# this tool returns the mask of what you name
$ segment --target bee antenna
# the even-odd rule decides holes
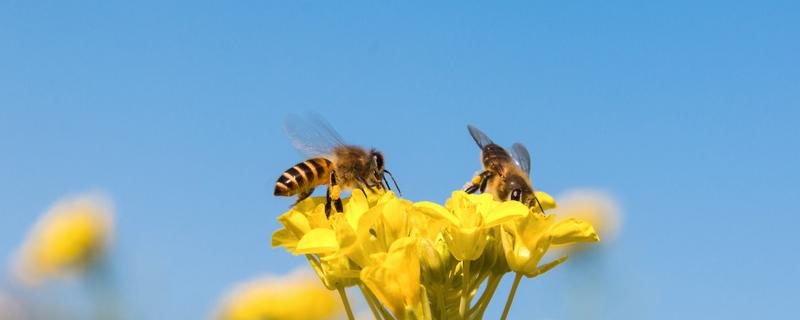
[[[392,174],[392,173],[387,170],[383,169],[384,173],[389,175],[394,184],[396,189],[397,189],[399,197],[400,196],[402,196],[402,193],[395,179]],[[388,181],[386,181],[387,187],[388,185]],[[384,175],[384,179],[386,179],[385,177]]]
[[[534,194],[534,200],[537,204],[539,208],[543,215],[547,215],[546,214],[544,210],[543,207],[536,196]]]
[[[390,191],[391,191],[391,188],[385,175],[383,175],[382,178],[383,179],[383,183],[381,184],[385,185],[386,189]]]

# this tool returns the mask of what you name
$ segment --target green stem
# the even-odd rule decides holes
[[[507,317],[517,289],[522,276],[522,274],[518,272],[516,275],[510,292],[502,315],[501,320],[505,320]]]
[[[446,318],[446,306],[445,295],[447,291],[446,290],[446,285],[441,288],[441,290],[438,294],[438,305],[440,313],[440,320],[445,320]]]
[[[462,319],[466,319],[466,312],[469,306],[469,296],[471,289],[469,285],[470,275],[469,271],[470,261],[465,259],[462,263],[462,279],[463,285],[461,298],[459,310],[459,314]]]
[[[386,308],[382,305],[380,301],[369,288],[365,285],[364,284],[364,289],[365,295],[368,299],[369,300],[373,301],[374,304],[376,308],[382,316],[384,320],[385,319],[391,320],[395,319],[390,312],[386,310]]]
[[[485,312],[494,295],[499,284],[502,278],[502,275],[496,275],[492,274],[488,281],[487,286],[478,302],[476,303],[478,307],[476,311],[476,315],[473,319],[482,319]]]
[[[337,287],[337,291],[338,291],[341,298],[347,314],[349,320],[353,320],[355,319],[346,293],[343,287]]]
[[[377,307],[376,309],[375,303],[368,291],[365,288],[363,283],[359,283],[358,285],[366,301],[376,320],[382,320],[381,314],[379,313]]]

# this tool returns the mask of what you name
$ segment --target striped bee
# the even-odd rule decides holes
[[[530,207],[534,206],[538,201],[535,196],[534,189],[530,177],[530,156],[526,147],[519,143],[513,144],[510,152],[495,143],[485,134],[474,126],[468,125],[468,131],[481,150],[481,159],[483,171],[474,177],[465,187],[465,192],[472,193],[478,191],[482,193],[488,190],[498,201],[516,200]]]
[[[310,115],[306,117],[293,116],[286,121],[285,129],[296,149],[310,158],[291,167],[280,175],[275,183],[274,196],[297,196],[296,204],[311,195],[316,187],[322,185],[327,185],[326,213],[329,217],[333,206],[339,212],[344,211],[340,197],[342,190],[353,189],[389,189],[386,174],[390,177],[400,193],[395,179],[389,171],[384,168],[384,156],[375,149],[365,149],[359,146],[345,144],[342,138],[328,123],[318,116]]]

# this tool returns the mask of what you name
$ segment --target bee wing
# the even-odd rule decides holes
[[[530,155],[526,147],[520,143],[516,143],[512,145],[511,156],[514,161],[522,170],[528,174],[530,174]]]
[[[482,149],[487,145],[495,143],[487,136],[487,135],[477,128],[471,125],[467,126],[470,134],[480,148]]]
[[[295,149],[305,156],[314,157],[324,155],[328,155],[334,148],[345,144],[340,135],[333,129],[329,123],[320,116],[316,114],[308,114],[304,116],[296,115],[290,115],[286,120],[284,124],[284,128],[292,143]]]

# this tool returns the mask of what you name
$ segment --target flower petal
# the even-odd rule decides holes
[[[295,255],[302,254],[312,254],[325,253],[338,250],[339,249],[339,245],[337,241],[335,232],[331,229],[322,228],[318,228],[310,231],[303,236],[298,243],[294,253]]]
[[[539,202],[543,208],[545,210],[549,210],[557,208],[556,202],[555,202],[554,198],[547,193],[540,191],[535,191],[535,194],[536,198]]]
[[[599,241],[599,237],[591,224],[581,220],[573,218],[567,219],[557,223],[553,226],[550,232],[552,244],[566,244],[578,242],[594,242]]]
[[[361,270],[361,279],[383,304],[387,306],[396,317],[403,317],[405,309],[417,307],[420,301],[420,264],[416,239],[411,237],[400,238],[392,244],[387,253],[380,253],[373,255],[374,263]]]
[[[489,228],[520,217],[524,217],[528,212],[528,207],[517,201],[507,201],[501,203],[490,210],[487,214],[484,221],[485,227]]]
[[[291,251],[297,246],[298,238],[287,228],[282,228],[273,233],[272,238],[272,247],[274,248],[282,246],[286,248],[286,250]]]
[[[451,225],[459,225],[459,219],[446,209],[440,205],[435,203],[426,201],[414,203],[414,207],[418,209],[424,213],[431,216],[436,219],[440,219],[448,221]]]

